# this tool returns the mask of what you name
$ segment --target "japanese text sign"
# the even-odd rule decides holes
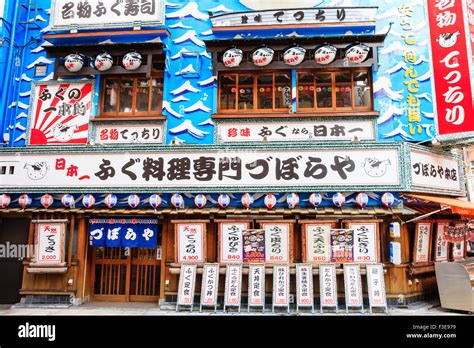
[[[367,280],[369,292],[368,291],[369,298],[369,302],[371,307],[386,307],[386,296],[384,278],[384,272],[382,264],[366,264],[366,270]]]
[[[197,266],[194,264],[182,264],[180,272],[180,278],[177,305],[185,305],[192,306],[194,303],[195,281],[196,279],[196,270]]]
[[[438,129],[440,135],[464,132],[474,131],[474,117],[472,99],[472,88],[470,82],[469,60],[467,52],[466,29],[463,14],[463,0],[431,0],[427,2],[431,41],[431,48],[433,63],[433,71],[436,94]]]
[[[26,188],[50,187],[65,188],[81,188],[85,186],[101,188],[118,188],[137,187],[167,189],[179,189],[227,187],[229,192],[241,189],[243,185],[260,189],[271,186],[285,187],[289,186],[302,187],[306,190],[314,188],[355,185],[385,188],[389,185],[399,185],[401,181],[398,154],[398,149],[379,149],[364,150],[342,149],[295,150],[253,150],[249,152],[233,150],[229,151],[201,151],[179,152],[167,150],[156,152],[99,153],[93,152],[50,154],[23,154],[19,157],[13,154],[1,156],[3,161],[11,161],[15,172],[14,177],[6,175],[0,183],[0,187],[16,187],[20,185]]]
[[[265,257],[267,263],[288,263],[290,258],[289,249],[290,251],[289,244],[290,224],[286,223],[262,223],[262,227],[265,231]]]
[[[74,27],[80,28],[123,27],[133,27],[140,23],[141,25],[156,26],[163,25],[164,21],[164,7],[165,1],[161,0],[109,0],[105,1],[97,0],[90,0],[86,1],[76,0],[54,0],[52,8],[52,23],[53,29],[71,29]]]
[[[354,231],[350,229],[331,229],[331,262],[353,262],[354,258],[353,253],[354,241],[353,239]]]
[[[242,264],[227,264],[226,267],[225,299],[224,304],[226,306],[240,306],[241,300],[241,291],[242,269]]]
[[[248,229],[248,223],[232,222],[227,223],[219,223],[220,239],[220,262],[243,262],[243,235],[244,231]]]
[[[363,306],[363,302],[361,282],[360,269],[359,264],[344,264],[344,277],[345,289],[346,307],[353,307],[351,306],[359,307]]]
[[[317,263],[325,263],[330,262],[330,231],[332,227],[332,223],[315,223],[313,224],[306,224],[304,225],[306,241],[306,262]]]
[[[209,306],[213,306],[217,305],[218,288],[219,280],[219,264],[205,264],[203,268],[203,272],[201,294],[201,305]]]
[[[373,222],[350,222],[348,224],[348,228],[354,231],[353,239],[354,237],[354,262],[377,262],[377,248],[376,243],[377,223]]]
[[[414,262],[424,262],[429,261],[429,251],[431,231],[431,223],[417,223],[416,226],[415,243],[414,258]]]
[[[154,219],[121,218],[99,219],[91,218],[89,221],[89,238],[91,246],[100,247],[117,247],[140,248],[156,248],[157,244],[158,226],[158,220]]]
[[[438,223],[437,226],[436,234],[435,247],[435,261],[447,261],[448,257],[448,243],[445,238],[444,235],[444,230],[448,223]]]
[[[119,124],[115,125],[101,125],[96,127],[95,134],[95,139],[98,144],[118,144],[127,143],[131,144],[152,143],[163,143],[163,126],[154,124],[130,125],[124,125]]]
[[[197,263],[200,262],[204,262],[204,242],[205,224],[201,223],[180,223],[176,225],[178,258],[178,262],[182,263],[187,262]]]
[[[248,294],[248,306],[264,306],[265,300],[265,265],[261,264],[249,264],[249,271]]]
[[[321,307],[337,307],[337,293],[336,272],[334,264],[319,264],[320,291]]]
[[[290,282],[289,275],[290,277],[289,269],[289,265],[275,265],[273,271],[273,306],[289,306],[289,292]]]
[[[296,267],[297,291],[297,302],[298,306],[313,306],[314,299],[313,292],[313,279],[312,264],[297,264]]]
[[[91,115],[91,108],[93,93],[93,82],[48,82],[50,83],[33,84],[33,88],[30,109],[29,132],[29,145],[70,145],[85,144],[88,139],[89,120]]]
[[[452,249],[453,251],[452,253],[454,261],[455,260],[462,260],[464,257],[464,241],[460,242],[453,243]]]
[[[44,263],[49,265],[54,264],[61,264],[64,260],[64,243],[65,223],[37,223],[36,250],[36,262],[39,264]]]
[[[243,244],[244,242],[243,251],[243,261],[250,263],[256,263],[265,262],[265,230],[261,229],[262,230],[245,230],[243,234]]]

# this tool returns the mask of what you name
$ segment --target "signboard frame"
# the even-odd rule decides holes
[[[386,314],[388,312],[387,299],[386,295],[386,291],[384,277],[384,271],[383,264],[379,263],[375,263],[377,264],[367,264],[366,267],[366,274],[368,289],[369,308],[369,312],[372,313],[372,308],[377,307],[383,307]],[[374,305],[373,302],[373,290],[372,285],[373,281],[371,279],[371,274],[370,269],[372,268],[377,268],[380,270],[381,278],[382,295],[384,299],[384,304],[382,305]]]
[[[256,223],[260,224],[261,229],[265,230],[265,264],[287,264],[292,263],[294,259],[293,246],[294,226],[295,220],[257,220]],[[288,252],[286,260],[269,260],[270,254],[269,256],[269,251],[266,247],[267,239],[267,234],[266,230],[265,225],[287,225],[287,231],[288,235],[287,242],[287,248]]]
[[[345,299],[346,313],[349,313],[349,307],[361,307],[361,313],[365,313],[364,309],[362,289],[361,275],[360,268],[360,264],[356,263],[345,263],[343,266],[345,295]],[[356,268],[356,281],[358,288],[358,298],[361,305],[353,305],[349,304],[348,273],[350,268]]]
[[[347,220],[342,222],[346,224],[348,230],[349,229],[354,230],[353,236],[354,240],[353,241],[353,254],[354,262],[365,263],[379,263],[381,258],[380,253],[380,225],[378,225],[384,221],[382,220],[372,220],[368,219],[366,220]],[[359,260],[361,261],[356,260],[356,238],[357,232],[353,225],[374,225],[375,229],[374,236],[375,260]]]
[[[290,300],[289,302],[290,294],[290,274],[289,265],[287,264],[276,264],[274,265],[273,266],[273,285],[272,308],[272,313],[275,313],[275,307],[287,307],[287,312],[289,315],[290,311]],[[285,274],[286,278],[286,285],[285,289],[287,290],[286,296],[287,303],[285,304],[280,304],[276,303],[277,281],[276,273],[278,268],[280,268],[284,269]]]
[[[220,263],[231,263],[244,262],[243,251],[244,244],[243,235],[243,231],[248,230],[250,227],[251,221],[241,220],[213,220],[218,223],[218,244],[219,242],[218,251],[218,259]],[[235,260],[223,259],[224,254],[223,251],[223,226],[227,224],[243,224],[246,226],[244,230],[242,230],[240,235],[241,241],[241,247],[242,251],[240,260]]]
[[[175,220],[170,222],[174,224],[175,236],[175,262],[180,264],[189,263],[202,263],[206,262],[207,258],[206,236],[207,232],[207,226],[208,220]],[[180,260],[181,253],[180,252],[180,225],[201,225],[202,229],[201,246],[202,258],[197,260],[183,261]]]
[[[191,313],[193,311],[194,303],[194,299],[196,280],[197,269],[197,265],[195,264],[191,264],[187,263],[181,265],[180,274],[179,285],[177,299],[176,308],[176,312],[178,312],[180,306],[190,306]],[[180,301],[181,295],[181,293],[183,289],[184,275],[186,269],[191,269],[193,274],[192,275],[191,296],[192,302],[191,304],[187,303],[183,303]]]
[[[201,289],[200,312],[202,312],[203,307],[214,307],[214,312],[217,312],[219,283],[220,265],[217,263],[206,263],[203,267],[202,280]],[[214,287],[213,292],[214,292],[213,299],[214,302],[210,304],[204,302],[205,295],[206,289],[208,269],[212,269],[211,268],[216,270],[214,283]]]
[[[449,223],[448,221],[444,222],[439,221],[436,225],[436,231],[434,241],[434,261],[437,262],[448,261],[449,251],[449,243],[445,239],[444,244],[445,244],[444,251],[444,257],[440,256],[439,258],[437,254],[438,239],[441,238],[444,240],[444,227],[448,225]]]
[[[312,221],[298,221],[303,227],[304,230],[302,234],[302,246],[303,262],[312,264],[329,263],[331,258],[331,251],[330,230],[335,228],[337,221],[331,220],[316,220]],[[309,248],[310,244],[308,243],[309,237],[308,239],[309,231],[308,232],[309,226],[315,226],[314,225],[329,226],[328,236],[327,255],[327,260],[323,261],[316,261],[308,259],[310,252]]]
[[[314,313],[314,297],[313,278],[313,274],[312,263],[300,263],[296,265],[296,312],[298,313],[300,307],[311,307],[311,313]],[[309,287],[308,285],[311,299],[309,304],[300,303],[300,295],[301,291],[300,287],[301,285],[301,281],[300,277],[302,268],[309,268],[309,281],[308,279]]]
[[[266,312],[265,311],[265,284],[266,268],[264,263],[249,263],[249,271],[248,276],[249,274],[248,285],[248,312],[250,312],[250,308],[253,307],[262,307],[262,313]],[[260,284],[261,284],[260,288],[262,299],[262,304],[253,304],[251,303],[252,291],[254,283],[252,279],[252,273],[253,275],[252,269],[255,269],[258,268],[261,270],[261,279]]]
[[[241,306],[242,288],[242,263],[227,263],[226,266],[225,290],[224,297],[224,313],[226,312],[228,307],[238,307],[238,311],[240,314],[241,310]],[[229,281],[230,276],[229,272],[233,267],[237,268],[239,273],[238,276],[238,303],[236,304],[227,302],[230,289],[229,288]]]
[[[337,281],[337,277],[335,264],[333,263],[327,263],[323,264],[319,264],[319,270],[320,292],[320,313],[323,314],[323,309],[324,307],[335,308],[336,313],[338,313],[338,308],[339,310],[338,304]],[[327,305],[323,304],[324,291],[323,290],[323,280],[322,273],[323,275],[322,269],[326,267],[329,267],[331,270],[332,295],[334,298],[334,305]]]
[[[430,259],[431,253],[431,240],[433,225],[431,222],[417,222],[415,226],[415,238],[413,248],[413,262],[417,263],[418,262],[429,262],[431,258]],[[427,256],[426,260],[418,260],[419,256],[417,251],[418,247],[419,233],[419,226],[421,226],[422,225],[427,225],[429,226],[428,237],[428,241],[424,244],[426,244],[428,249],[427,252]]]
[[[52,266],[61,267],[66,265],[65,258],[65,244],[66,222],[53,222],[37,220],[35,221],[34,250],[34,256],[32,259],[30,266],[35,267],[50,267]],[[58,236],[59,242],[59,260],[54,260],[50,261],[46,260],[41,260],[41,254],[40,250],[41,246],[41,239],[40,232],[43,225],[55,225],[59,230]]]

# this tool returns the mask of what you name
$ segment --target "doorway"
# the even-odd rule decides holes
[[[131,248],[93,247],[92,277],[93,281],[93,300],[98,301],[141,302],[157,302],[159,299],[161,262],[157,257],[157,249],[141,248]]]
[[[0,272],[2,279],[2,286],[0,286],[0,304],[14,304],[20,301],[19,291],[22,285],[23,266],[22,259],[29,255],[23,255],[28,248],[28,235],[30,220],[26,218],[8,218],[2,217],[0,223],[0,243],[5,254],[0,256]]]

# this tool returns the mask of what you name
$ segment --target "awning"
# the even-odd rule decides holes
[[[461,215],[466,216],[474,216],[474,203],[454,198],[442,197],[438,196],[417,194],[409,193],[405,194],[415,198],[424,200],[432,202],[451,207],[452,213]]]

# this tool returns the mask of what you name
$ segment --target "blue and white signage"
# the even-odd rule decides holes
[[[100,247],[119,247],[142,248],[156,248],[157,243],[158,225],[158,221],[153,219],[117,218],[119,219],[89,219],[89,237],[91,246]]]

